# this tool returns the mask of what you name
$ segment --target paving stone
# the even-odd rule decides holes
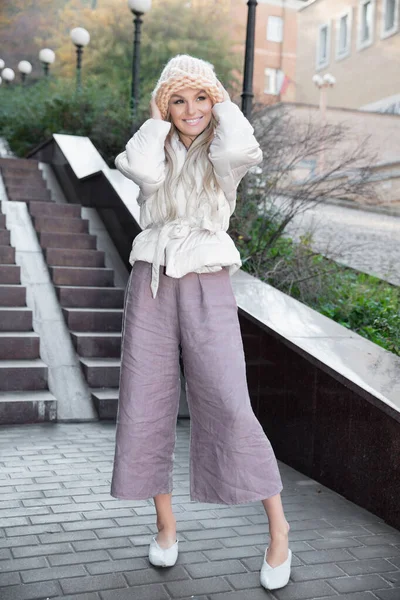
[[[21,578],[19,572],[10,572],[8,573],[1,573],[0,578],[0,587],[6,587],[14,585],[21,584]],[[0,589],[0,597],[2,597],[2,593]]]
[[[310,566],[292,567],[291,572],[291,578],[294,582],[299,581],[305,581],[319,579],[324,579],[330,577],[338,577],[346,575],[339,567],[333,564],[327,563],[323,563]],[[347,562],[342,564],[348,564]]]
[[[209,577],[211,578],[206,578],[194,580],[166,583],[165,586],[167,590],[173,598],[184,598],[185,596],[189,596],[201,594],[210,594],[220,592],[228,591],[231,589],[227,582],[221,577]]]
[[[381,600],[399,600],[400,596],[398,587],[396,590],[396,588],[394,589],[390,589],[379,591],[375,591],[376,596]]]
[[[75,565],[71,566],[66,566],[50,567],[43,569],[39,569],[24,571],[20,574],[24,583],[29,583],[50,580],[55,580],[67,577],[75,577],[84,576],[86,572],[82,565]]]
[[[53,544],[42,545],[38,544],[27,546],[13,548],[12,552],[15,558],[29,557],[36,556],[50,556],[51,554],[64,553],[72,552],[72,546],[66,542],[65,543]]]
[[[121,573],[114,574],[110,574],[81,577],[61,580],[60,584],[64,593],[67,594],[77,594],[92,591],[101,591],[111,589],[117,589],[127,587],[126,581]]]
[[[25,535],[27,536],[15,537],[0,537],[0,548],[12,547],[13,548],[20,546],[33,545],[37,545],[39,540],[38,537],[31,535]]]
[[[325,563],[332,563],[340,561],[355,560],[355,559],[347,550],[337,549],[330,550],[324,550],[318,551],[302,552],[298,553],[299,558],[305,563],[310,565],[314,564]]]
[[[395,546],[387,545],[373,545],[368,547],[352,548],[348,551],[356,557],[360,559],[369,558],[383,558],[400,557],[400,549]]]
[[[10,586],[2,591],[1,600],[41,600],[60,596],[61,591],[58,582],[47,581],[39,583]]]
[[[258,588],[260,585],[260,577],[259,572],[253,572],[249,573],[234,574],[226,576],[227,580],[232,587],[237,590],[245,590],[253,588]]]
[[[116,560],[104,562],[96,562],[85,566],[90,575],[96,575],[104,573],[123,572],[131,571],[139,569],[144,569],[149,567],[148,561],[143,558],[130,558],[128,559]]]
[[[359,591],[367,591],[378,590],[390,587],[390,585],[380,577],[377,575],[361,575],[357,576],[351,576],[340,578],[327,580],[334,589],[341,593],[347,593]]]
[[[52,556],[48,556],[48,559],[51,566],[59,566],[73,564],[86,564],[91,562],[111,560],[108,554],[105,550],[96,550],[89,552],[73,552],[66,554],[56,554]]]
[[[335,548],[349,548],[353,547],[362,546],[361,542],[355,539],[351,538],[333,538],[335,539],[312,540],[309,542],[311,546],[318,550],[321,550]]]
[[[359,575],[373,573],[384,573],[389,572],[394,570],[394,566],[389,561],[382,559],[366,559],[355,561],[350,562],[338,563],[338,566],[349,575]]]
[[[59,542],[73,542],[83,540],[93,540],[97,539],[95,533],[91,531],[76,531],[67,533],[63,532],[62,533],[57,531],[56,533],[51,533],[43,534],[39,535],[40,542],[44,544],[48,544],[54,542],[55,540]]]
[[[336,592],[324,581],[308,581],[306,582],[298,582],[293,584],[291,583],[282,589],[274,590],[274,594],[278,600],[305,600],[330,596],[336,596]]]
[[[369,536],[363,536],[359,538],[361,542],[365,545],[373,545],[396,544],[400,544],[400,533],[389,533],[387,534],[377,534]]]
[[[95,539],[86,540],[82,541],[72,542],[74,549],[78,552],[96,550],[128,547],[132,547],[132,544],[129,538],[122,537],[118,538]]]
[[[386,580],[396,587],[400,587],[400,572],[398,569],[397,571],[387,572],[381,572],[382,574],[381,576]],[[400,592],[399,595],[400,597]]]
[[[181,581],[190,579],[184,568],[176,564],[172,569],[163,569],[147,568],[130,572],[126,572],[125,575],[130,586],[147,585],[157,583],[164,583],[168,581]],[[146,567],[149,566],[147,559],[146,561]]]
[[[63,600],[100,600],[100,595],[96,592],[91,592],[93,593],[77,594],[79,595],[74,594],[73,596],[67,595],[69,596],[62,596]]]
[[[214,550],[204,550],[204,553],[208,560],[215,561],[213,560],[235,559],[235,558],[239,559],[248,557],[253,556],[259,556],[262,563],[262,555],[258,549],[252,546],[246,546],[248,547],[232,548],[226,548]]]
[[[194,540],[207,539],[211,539],[216,537],[216,532],[211,529],[200,529],[195,531],[185,531],[184,535],[186,539],[191,541]],[[220,539],[226,537],[231,537],[235,535],[234,530],[229,528],[225,529],[223,528],[218,529],[218,533],[217,537]]]
[[[275,600],[271,593],[268,592],[260,586],[259,588],[255,589],[246,590],[245,596],[243,591],[234,591],[226,593],[213,594],[210,596],[210,600]]]
[[[197,564],[184,564],[187,571],[192,578],[198,578],[216,576],[224,576],[233,574],[246,573],[246,569],[240,561],[236,560],[223,560],[219,561],[216,561]]]
[[[10,560],[6,560],[1,562],[1,568],[2,572],[16,571],[20,571],[45,567],[47,566],[44,557],[28,557],[30,558],[25,558]]]
[[[163,586],[158,584],[153,585],[139,586],[124,590],[118,590],[118,597],[114,591],[110,592],[104,592],[101,594],[102,600],[116,600],[116,596],[119,600],[170,600],[170,596],[165,590]]]

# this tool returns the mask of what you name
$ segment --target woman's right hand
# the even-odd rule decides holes
[[[162,120],[162,116],[160,111],[155,101],[155,99],[153,96],[150,103],[150,110],[151,118],[156,119]]]

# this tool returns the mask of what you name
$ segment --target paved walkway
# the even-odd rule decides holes
[[[321,204],[296,217],[288,227],[287,232],[296,239],[307,231],[311,229],[313,233],[313,248],[318,251],[346,265],[386,280],[396,285],[400,285],[400,217],[387,215],[328,204]]]
[[[176,566],[166,570],[150,567],[147,560],[148,544],[156,528],[152,501],[129,502],[112,499],[109,495],[109,484],[112,464],[115,426],[107,423],[41,425],[0,427],[0,539],[0,596],[2,600],[42,600],[60,597],[71,600],[169,600],[173,599],[220,600],[300,600],[322,598],[346,600],[400,600],[400,533],[384,524],[381,520],[285,465],[281,465],[284,487],[283,501],[291,527],[290,541],[294,556],[291,583],[273,595],[259,587],[259,569],[267,540],[267,522],[261,503],[232,506],[191,503],[188,494],[188,457],[189,421],[179,421],[177,429],[178,437],[175,461],[174,506],[178,524],[180,555]]]

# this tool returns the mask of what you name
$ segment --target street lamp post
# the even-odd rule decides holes
[[[25,84],[26,78],[32,71],[32,66],[30,62],[25,60],[23,60],[18,63],[18,69],[21,75],[22,84]]]
[[[2,77],[6,84],[10,84],[14,79],[15,77],[15,73],[13,70],[13,69],[6,67],[8,68],[4,68],[2,72]]]
[[[54,51],[48,48],[45,48],[39,51],[39,60],[43,66],[44,74],[47,77],[49,74],[49,66],[53,63],[55,59],[55,55]]]
[[[72,40],[76,47],[77,57],[76,87],[77,91],[80,92],[82,88],[81,79],[82,57],[83,53],[83,49],[90,41],[90,36],[89,32],[85,28],[78,27],[71,30],[70,35]]]
[[[254,95],[253,90],[254,55],[255,41],[256,8],[258,4],[257,0],[248,0],[248,13],[246,39],[243,86],[242,97],[242,113],[249,119],[251,115],[252,103]]]
[[[131,107],[132,125],[134,130],[137,116],[137,111],[139,100],[139,84],[140,62],[140,47],[141,35],[142,15],[150,11],[151,7],[151,0],[128,0],[128,7],[134,15],[134,35],[133,50],[132,73],[131,96],[130,103]]]
[[[336,82],[336,78],[328,73],[323,76],[317,74],[313,76],[312,80],[315,85],[319,88],[320,92],[319,106],[322,126],[323,128],[326,124],[327,93],[327,89],[334,86]],[[325,153],[324,140],[322,140],[321,150],[320,171],[321,176],[324,172],[325,168]]]

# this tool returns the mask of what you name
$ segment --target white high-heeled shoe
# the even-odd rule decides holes
[[[290,578],[292,554],[290,548],[288,551],[288,556],[285,562],[275,567],[271,567],[266,560],[266,552],[264,555],[263,563],[260,574],[260,582],[263,587],[268,590],[274,590],[286,586]]]
[[[149,561],[153,566],[168,567],[174,566],[177,560],[178,556],[178,540],[170,547],[166,549],[160,547],[156,540],[156,537],[153,537],[149,549]]]

